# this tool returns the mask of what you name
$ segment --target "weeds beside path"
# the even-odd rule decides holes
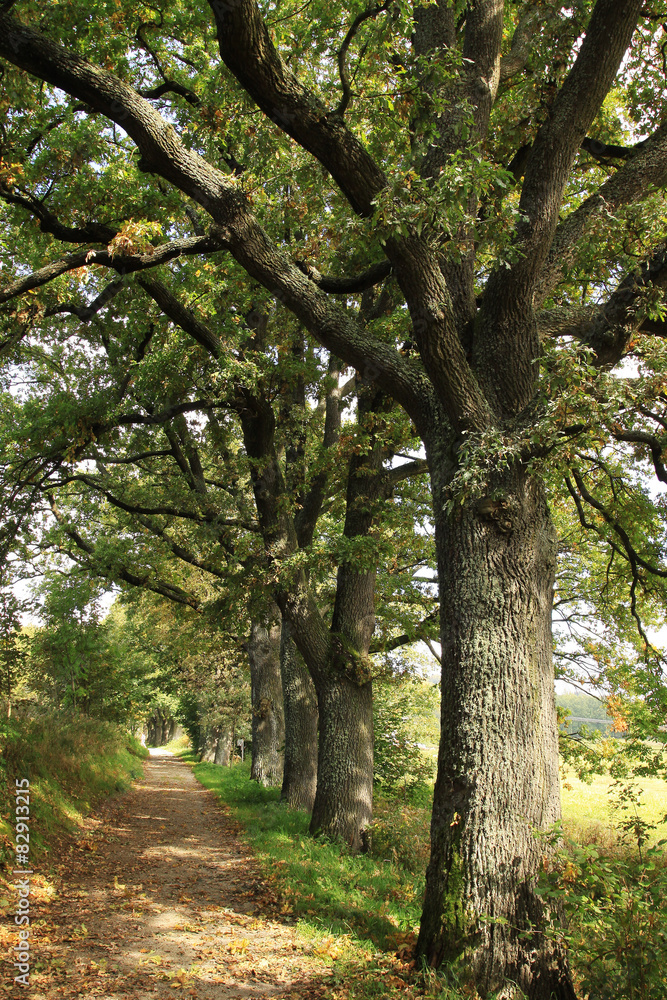
[[[242,998],[313,998],[327,995],[331,967],[298,938],[295,927],[276,917],[273,894],[262,878],[233,821],[226,816],[213,795],[196,782],[189,767],[171,755],[157,751],[145,762],[145,775],[129,791],[109,801],[87,823],[85,836],[52,859],[56,873],[55,892],[49,900],[47,891],[33,899],[31,998],[38,1000],[102,996],[111,1000],[142,997]],[[5,973],[1,984],[12,991],[11,973]]]

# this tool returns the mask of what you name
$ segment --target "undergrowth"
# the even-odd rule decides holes
[[[45,714],[33,719],[23,720],[13,719],[0,721],[0,793],[3,797],[0,812],[0,870],[13,862],[14,850],[13,836],[15,780],[28,778],[30,785],[30,858],[33,863],[48,851],[49,844],[64,834],[74,832],[84,817],[103,796],[124,790],[142,771],[141,759],[148,754],[138,741],[117,725],[74,715]]]
[[[433,996],[443,1000],[475,1000],[475,991],[430,970],[417,970],[409,959],[421,913],[428,852],[430,804],[392,797],[376,799],[372,854],[352,857],[341,844],[308,837],[308,814],[289,810],[280,800],[279,789],[267,789],[249,780],[249,764],[225,768],[201,762],[194,767],[196,777],[224,801],[245,829],[256,857],[283,902],[282,913],[297,920],[302,936],[312,941],[317,954],[330,956],[334,970],[335,997],[356,1000]],[[598,847],[563,839],[559,828],[551,836],[561,844],[542,880],[541,891],[548,905],[554,905],[566,918],[550,931],[567,948],[581,997],[590,1000],[655,1000],[667,996],[667,929],[661,901],[667,892],[667,870],[663,844],[638,853],[617,837],[613,845]],[[178,756],[193,763],[186,750]]]

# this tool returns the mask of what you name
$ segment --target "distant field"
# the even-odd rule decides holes
[[[580,842],[592,841],[607,843],[615,841],[614,828],[623,816],[613,809],[609,792],[612,781],[608,776],[596,776],[589,785],[573,776],[569,776],[564,784],[572,787],[562,787],[562,807],[564,828]],[[663,823],[667,809],[667,782],[657,778],[641,780],[643,792],[639,814],[644,821],[657,824]],[[667,837],[667,826],[662,825],[655,831],[651,839],[655,841]]]

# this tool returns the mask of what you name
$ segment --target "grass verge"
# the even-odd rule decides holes
[[[136,739],[114,724],[78,716],[44,715],[32,720],[5,720],[0,723],[0,786],[4,794],[0,815],[0,868],[14,861],[14,823],[15,779],[28,778],[30,785],[30,860],[34,863],[47,852],[51,843],[65,834],[74,832],[80,825],[84,816],[105,796],[123,790],[142,773],[141,759],[147,756],[147,752]]]
[[[429,997],[475,1000],[475,991],[430,970],[415,970],[413,962],[408,961],[420,915],[428,850],[429,802],[418,806],[396,798],[376,800],[372,855],[363,857],[349,855],[342,845],[308,837],[308,815],[287,809],[279,800],[279,792],[249,781],[249,764],[223,768],[204,763],[195,764],[191,751],[178,749],[178,756],[194,765],[194,773],[203,785],[216,793],[243,826],[258,861],[283,901],[282,913],[296,920],[302,937],[312,951],[331,960],[333,975],[331,994],[338,1000],[363,1000]],[[556,934],[568,946],[578,985],[594,982],[589,966],[597,967],[600,949],[608,954],[604,977],[616,981],[618,998],[654,999],[653,987],[663,988],[662,951],[647,989],[633,992],[635,973],[646,967],[646,948],[654,950],[653,925],[662,942],[663,926],[656,903],[643,881],[659,867],[663,887],[664,857],[660,844],[647,859],[636,858],[631,846],[620,842],[607,807],[606,785],[585,786],[574,803],[565,799],[565,827],[600,843],[600,851],[588,847],[584,872],[605,871],[605,879],[584,882],[577,876],[580,850],[574,844],[554,877],[551,889],[555,897],[574,906],[564,930]],[[599,926],[593,948],[590,929],[578,910],[597,912]],[[641,809],[647,822],[658,818],[650,793]],[[586,822],[588,807],[601,826],[596,835]],[[627,957],[632,948],[640,956],[636,962]],[[645,792],[656,792],[649,780]]]

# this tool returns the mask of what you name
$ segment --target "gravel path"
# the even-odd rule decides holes
[[[57,892],[50,900],[38,891],[31,908],[38,923],[34,928],[30,998],[36,1000],[101,996],[111,1000],[142,997],[162,998],[184,996],[200,1000],[236,998],[317,998],[329,994],[330,967],[298,937],[295,928],[281,918],[269,887],[263,881],[248,849],[239,839],[239,831],[214,796],[195,780],[189,767],[165,751],[154,751],[145,764],[145,775],[131,790],[108,801],[94,817],[87,819],[85,835],[56,858]]]

